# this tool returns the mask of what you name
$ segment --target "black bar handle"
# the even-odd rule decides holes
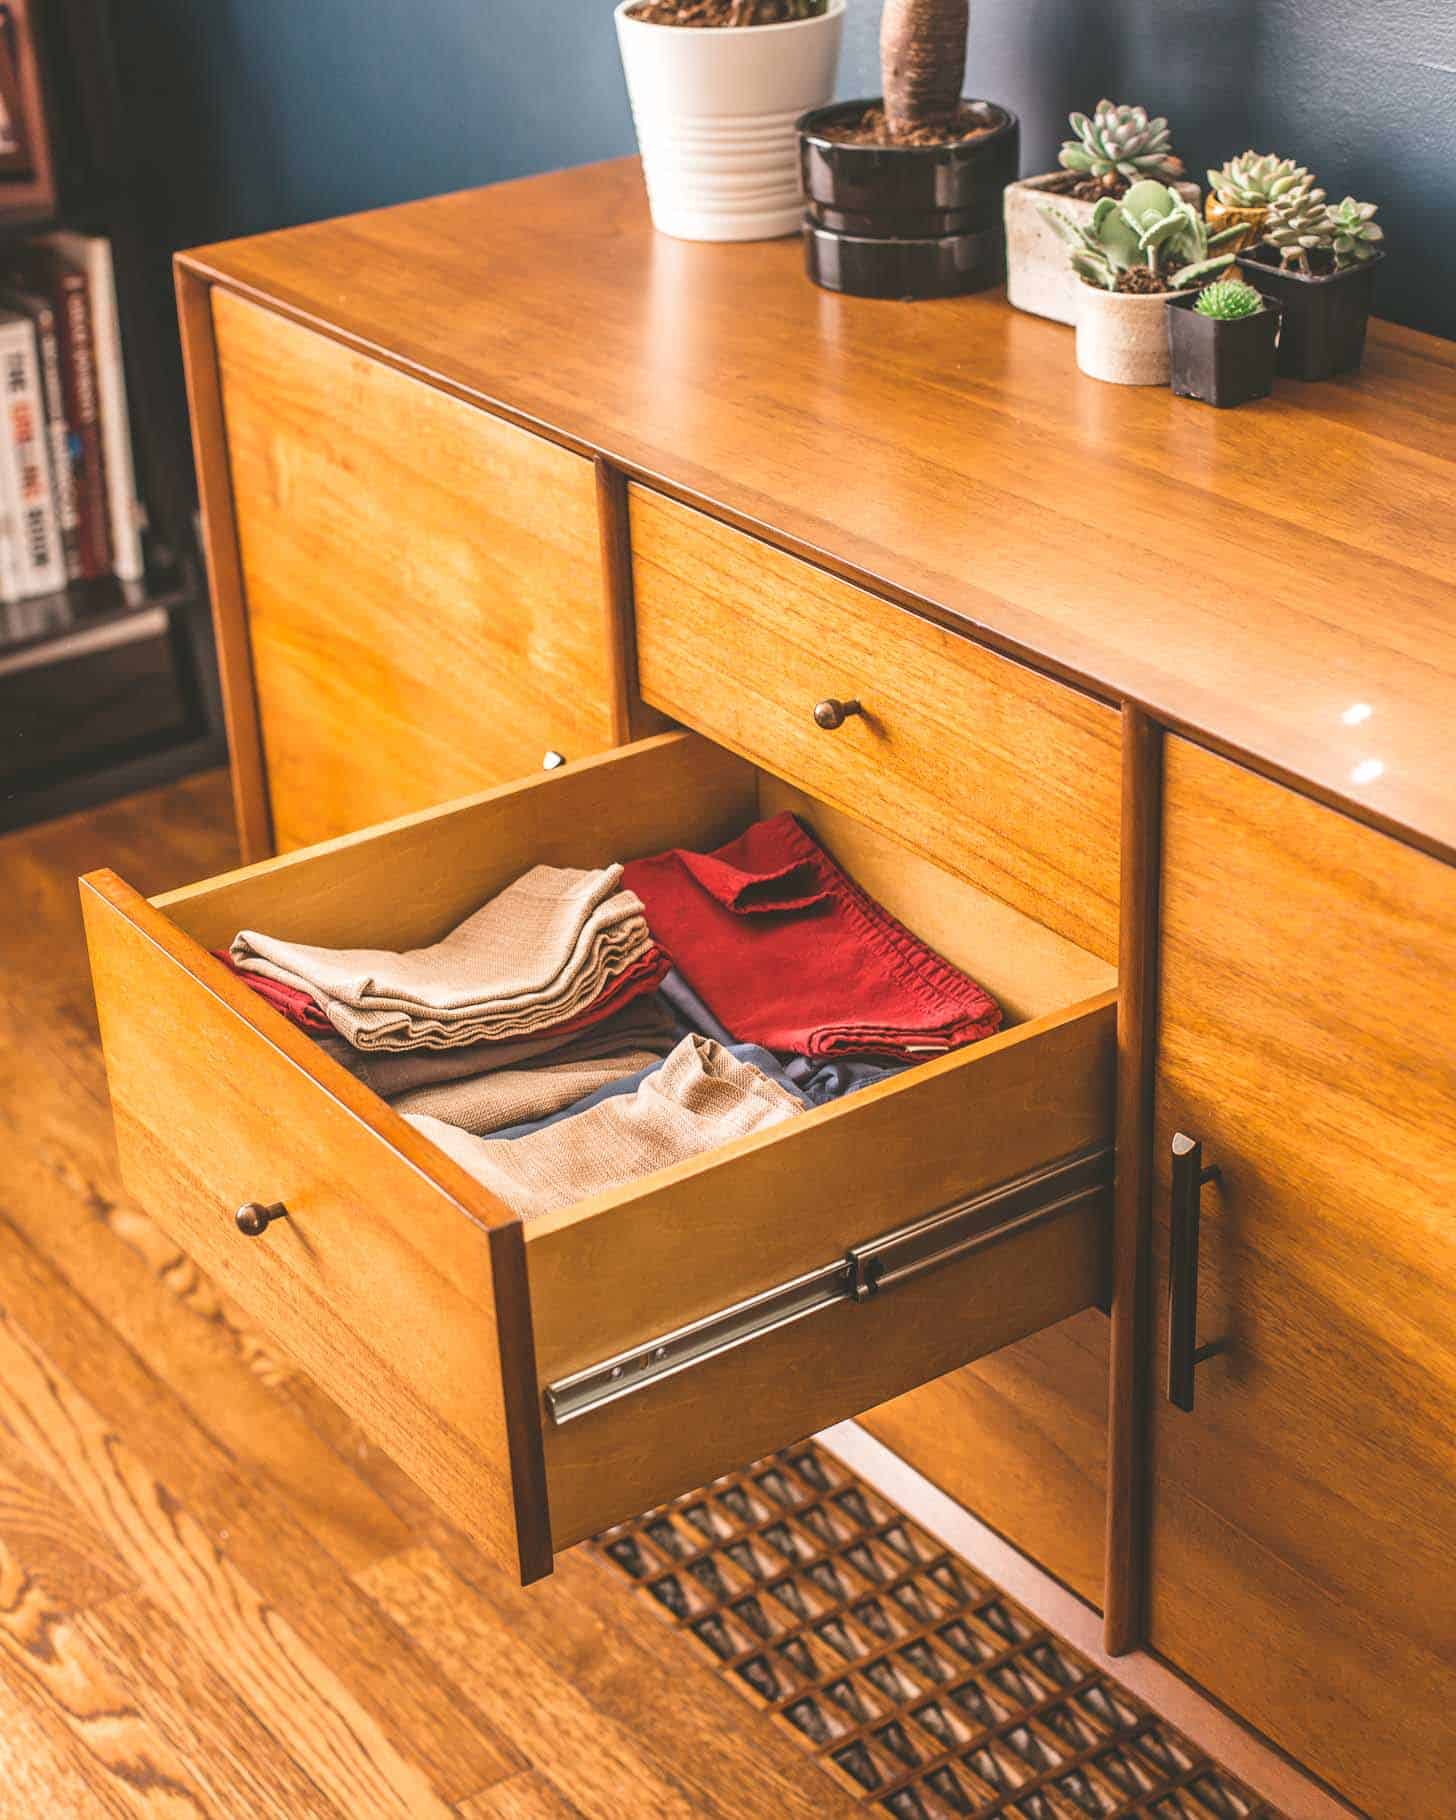
[[[1198,1347],[1197,1328],[1201,1206],[1201,1185],[1220,1179],[1217,1166],[1203,1167],[1201,1142],[1179,1132],[1172,1137],[1169,1277],[1168,1281],[1168,1400],[1181,1411],[1192,1412],[1195,1401],[1194,1375],[1197,1364],[1225,1349],[1223,1340]]]

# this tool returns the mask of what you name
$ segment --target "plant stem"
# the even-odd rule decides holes
[[[904,137],[919,130],[949,127],[956,117],[964,78],[968,21],[968,0],[884,0],[881,24],[881,60],[886,122],[893,137]]]

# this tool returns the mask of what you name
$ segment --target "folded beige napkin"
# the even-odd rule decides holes
[[[654,1065],[660,1058],[658,1051],[638,1050],[591,1059],[577,1058],[531,1066],[501,1069],[448,1082],[422,1086],[392,1098],[391,1105],[406,1116],[427,1115],[481,1138],[506,1127],[546,1118],[605,1086]]]
[[[431,1116],[409,1113],[409,1120],[522,1217],[537,1216],[716,1148],[732,1139],[796,1116],[804,1107],[774,1081],[709,1039],[689,1034],[677,1044],[660,1067],[633,1092],[605,1099],[573,1116],[516,1139],[493,1140],[474,1136]]]
[[[649,951],[652,942],[638,897],[618,889],[622,868],[616,865],[594,871],[537,866],[494,897],[437,944],[407,952],[335,949],[285,941],[253,931],[240,931],[230,949],[239,970],[260,974],[312,994],[338,1032],[358,1049],[389,1050],[454,1047],[477,1042],[514,1040],[537,1035],[589,1008],[615,979]]]
[[[316,1038],[323,1048],[382,1097],[393,1100],[418,1088],[432,1086],[533,1063],[582,1062],[632,1051],[647,1051],[652,1058],[666,1056],[681,1034],[660,995],[650,991],[631,1000],[626,1006],[577,1034],[563,1038],[553,1031],[533,1038],[449,1048],[362,1052],[336,1034]]]

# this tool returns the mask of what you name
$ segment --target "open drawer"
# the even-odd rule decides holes
[[[107,871],[83,880],[83,900],[123,1169],[129,1188],[171,1234],[464,1528],[527,1580],[549,1571],[552,1552],[717,1474],[928,1380],[1101,1300],[1107,1272],[1115,1020],[1110,968],[1048,930],[698,736],[674,733],[147,901]],[[1015,1027],[799,1118],[554,1214],[524,1222],[208,954],[246,926],[312,943],[406,947],[431,942],[534,862],[591,866],[676,845],[716,845],[754,818],[790,806],[802,813],[844,865],[910,926],[999,995]],[[250,1201],[286,1207],[258,1237],[240,1232],[236,1211]]]

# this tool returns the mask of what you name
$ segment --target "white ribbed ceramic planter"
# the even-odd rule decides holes
[[[1099,380],[1126,385],[1167,385],[1170,377],[1170,355],[1166,317],[1167,293],[1118,293],[1103,290],[1076,279],[1076,363],[1084,373]]]
[[[1079,226],[1089,226],[1095,203],[1047,191],[1065,172],[1029,177],[1007,186],[1004,195],[1008,302],[1020,309],[1068,324],[1075,322],[1075,292],[1081,285],[1069,263],[1067,244],[1041,213],[1047,204],[1059,209]],[[1196,182],[1180,181],[1171,186],[1196,207],[1202,194]]]
[[[682,239],[718,241],[767,239],[799,231],[803,206],[796,121],[803,112],[827,102],[833,92],[846,0],[831,0],[826,14],[782,24],[731,28],[674,27],[641,22],[626,16],[634,0],[620,0],[615,17],[654,227]]]

